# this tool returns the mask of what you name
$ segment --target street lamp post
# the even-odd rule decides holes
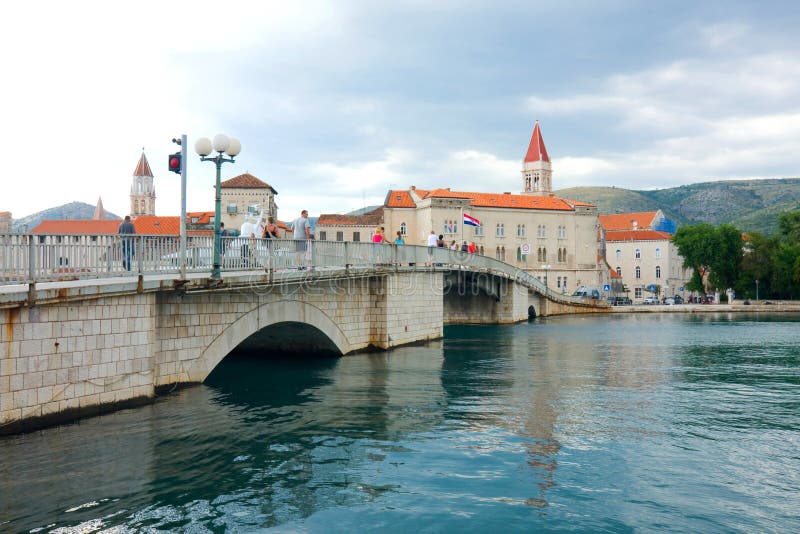
[[[216,164],[215,208],[214,231],[213,259],[212,278],[220,279],[220,257],[221,243],[220,230],[221,208],[221,169],[222,163],[227,162],[233,163],[235,156],[241,152],[241,145],[238,139],[222,134],[217,134],[212,141],[205,137],[199,138],[195,144],[195,150],[200,157],[201,161],[210,161]],[[212,150],[217,152],[217,156],[209,157]],[[229,158],[224,158],[223,153],[228,154]]]
[[[756,288],[756,300],[758,303],[759,297],[759,280],[757,279],[755,280]]]
[[[548,264],[544,264],[540,266],[543,271],[544,269],[544,284],[546,289],[548,289],[548,272],[551,267],[552,266]]]

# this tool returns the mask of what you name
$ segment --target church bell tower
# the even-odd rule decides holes
[[[544,196],[549,196],[552,192],[552,170],[551,163],[542,136],[538,120],[537,118],[535,125],[529,147],[524,160],[522,169],[523,183],[523,187],[522,194]]]
[[[133,217],[141,215],[155,215],[155,203],[156,195],[153,181],[154,177],[146,157],[143,151],[133,175],[133,179],[130,196],[131,201],[130,214]]]

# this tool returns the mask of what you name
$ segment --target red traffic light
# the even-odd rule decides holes
[[[168,165],[168,170],[175,173],[180,174],[181,172],[181,153],[176,153],[169,156]]]

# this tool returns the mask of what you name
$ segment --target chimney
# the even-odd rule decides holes
[[[410,188],[412,191],[416,190],[416,186],[415,185],[411,185]]]
[[[512,193],[508,192],[503,192],[504,195],[509,195]]]

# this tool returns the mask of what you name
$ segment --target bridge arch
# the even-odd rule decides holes
[[[232,351],[244,341],[265,328],[280,323],[299,323],[313,327],[326,337],[339,353],[346,354],[351,351],[350,343],[340,327],[321,309],[305,302],[293,300],[284,300],[261,305],[240,317],[221,332],[193,363],[188,374],[192,382],[203,382],[214,368]]]

